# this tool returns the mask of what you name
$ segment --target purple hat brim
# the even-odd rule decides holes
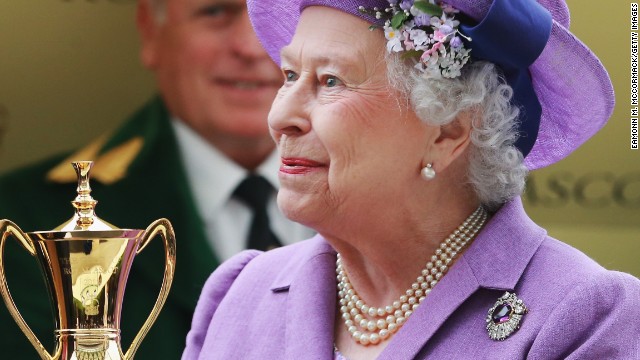
[[[614,89],[606,69],[591,50],[560,24],[554,21],[550,38],[543,52],[530,68],[534,89],[542,106],[542,112],[538,136],[532,150],[525,159],[525,165],[531,170],[542,168],[559,161],[566,157],[599,131],[606,123],[613,111],[615,103]]]
[[[615,100],[613,88],[607,72],[602,64],[592,51],[563,26],[570,24],[565,2],[556,0],[540,0],[539,2],[549,10],[554,18],[550,38],[541,54],[529,68],[534,89],[542,107],[538,136],[532,149],[525,159],[525,165],[531,170],[542,168],[552,164],[566,157],[600,130],[606,123],[613,111]],[[299,20],[302,0],[248,0],[248,9],[250,18],[259,39],[270,56],[276,63],[280,65],[280,50],[290,43]],[[477,20],[481,20],[492,1],[448,0],[447,2]],[[372,0],[347,0],[356,6],[361,5],[366,6]],[[343,0],[339,6],[345,6]]]
[[[325,6],[340,10],[363,19],[371,23],[378,22],[378,25],[383,25],[383,21],[378,21],[369,15],[358,12],[359,5],[371,9],[375,7],[385,7],[389,4],[387,0],[343,0],[339,1],[333,0],[282,0],[284,1],[247,0],[248,13],[254,28],[261,43],[271,58],[280,66],[280,52],[282,48],[290,43],[298,23],[302,9],[309,6]]]
[[[300,0],[276,0],[272,1],[256,0],[247,0],[247,6],[250,19],[258,38],[266,51],[276,64],[281,65],[280,53],[281,49],[290,43],[298,23],[300,15]]]

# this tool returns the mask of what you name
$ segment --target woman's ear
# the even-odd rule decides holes
[[[436,172],[441,172],[462,155],[469,146],[471,140],[470,136],[472,128],[472,121],[478,112],[472,110],[468,110],[458,114],[456,118],[448,124],[439,127],[439,134],[430,148],[429,154],[425,156],[424,165],[431,163]]]

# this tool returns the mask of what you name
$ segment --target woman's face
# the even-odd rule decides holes
[[[368,23],[354,16],[329,8],[315,6],[304,10],[292,42],[282,50],[282,69],[285,80],[273,104],[269,117],[270,131],[277,144],[281,158],[279,176],[281,187],[278,196],[279,205],[287,217],[325,233],[338,230],[336,226],[366,226],[366,218],[380,219],[379,215],[387,216],[392,203],[394,208],[414,197],[417,187],[425,185],[419,174],[428,149],[429,139],[434,137],[435,129],[421,122],[409,108],[407,100],[389,85],[384,57],[385,41],[382,31],[370,31]]]

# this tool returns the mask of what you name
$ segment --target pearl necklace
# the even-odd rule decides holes
[[[390,305],[378,308],[366,305],[353,288],[343,267],[340,253],[337,256],[336,269],[338,284],[338,293],[341,315],[347,328],[353,339],[363,345],[375,345],[387,339],[401,327],[422,302],[448,270],[449,265],[460,252],[475,236],[485,223],[488,216],[486,211],[481,205],[451,234],[442,242],[416,280],[408,290]]]

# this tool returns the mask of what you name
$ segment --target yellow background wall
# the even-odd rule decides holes
[[[0,152],[0,171],[6,171],[58,151],[71,149],[83,144],[95,136],[119,125],[128,114],[154,93],[152,76],[138,64],[138,40],[134,24],[135,0],[21,0],[0,2],[0,126],[4,131]],[[616,90],[617,104],[615,112],[608,125],[588,143],[561,163],[534,173],[528,186],[525,202],[530,215],[553,235],[584,250],[607,267],[627,271],[640,277],[640,150],[630,150],[630,2],[617,0],[605,4],[600,1],[568,0],[572,15],[572,31],[596,52],[610,72]]]
[[[609,72],[616,92],[616,106],[613,116],[603,130],[568,158],[550,167],[532,173],[525,198],[526,209],[533,219],[548,229],[550,234],[585,251],[607,268],[618,269],[640,276],[640,150],[630,150],[630,1],[612,1],[605,3],[600,1],[568,0],[571,13],[571,30],[597,54]],[[576,88],[579,94],[582,89]]]
[[[98,134],[115,127],[134,109],[153,93],[152,77],[138,62],[138,39],[134,23],[135,0],[9,0],[0,2],[0,119],[0,125],[6,129],[0,149],[0,172],[41,158],[51,153],[75,148]]]

